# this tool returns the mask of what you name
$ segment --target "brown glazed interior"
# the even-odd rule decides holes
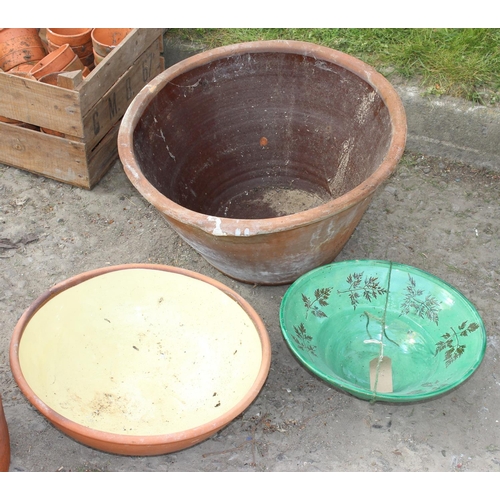
[[[389,110],[381,95],[373,89],[370,83],[340,64],[303,53],[279,52],[269,50],[255,53],[236,53],[188,69],[166,83],[151,100],[138,121],[133,138],[135,155],[144,175],[154,188],[175,203],[195,212],[213,216],[240,219],[264,219],[288,214],[276,210],[266,193],[279,190],[310,193],[318,205],[339,197],[362,183],[377,169],[387,153],[392,137]],[[356,168],[344,168],[348,162]]]
[[[350,55],[311,43],[276,40],[229,45],[197,54],[170,67],[146,85],[131,103],[122,121],[118,137],[118,150],[126,175],[140,193],[160,212],[175,231],[218,270],[242,282],[272,285],[290,283],[309,270],[333,261],[350,237],[378,188],[394,171],[404,151],[406,139],[406,118],[402,102],[391,84],[371,67]]]

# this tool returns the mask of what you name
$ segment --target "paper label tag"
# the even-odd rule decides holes
[[[379,364],[379,356],[370,361],[370,382],[371,390],[380,393],[388,393],[393,392],[392,367],[391,358],[384,356]],[[378,381],[377,378],[377,368],[378,370]]]

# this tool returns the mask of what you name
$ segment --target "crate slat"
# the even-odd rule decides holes
[[[43,175],[47,177],[83,187],[87,187],[88,178],[86,154],[84,143],[69,140],[47,134],[0,122],[0,162],[9,165]]]
[[[123,41],[98,65],[95,68],[84,81],[81,88],[81,103],[80,103],[82,115],[85,115],[90,112],[96,102],[104,96],[125,71],[135,63],[137,58],[157,39],[163,35],[163,29],[135,29],[127,35]]]
[[[76,136],[83,137],[83,129],[80,110],[80,94],[74,91],[5,73],[0,73],[0,115],[13,119]]]
[[[158,50],[156,39],[139,57],[131,68],[118,78],[116,82],[103,97],[99,99],[83,119],[84,139],[89,148],[93,148],[104,136],[107,131],[122,117],[134,97],[151,79],[163,70],[163,61]]]

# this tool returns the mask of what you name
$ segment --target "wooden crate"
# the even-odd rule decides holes
[[[0,121],[0,163],[16,167],[73,185],[88,189],[95,186],[117,158],[117,136],[121,119],[132,100],[147,83],[164,69],[164,62],[161,54],[163,45],[163,28],[153,29],[134,29],[84,80],[80,71],[66,74],[62,79],[66,88],[47,84],[0,72],[0,115],[64,134],[62,137],[6,123]]]

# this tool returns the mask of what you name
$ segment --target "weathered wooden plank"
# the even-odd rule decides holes
[[[77,92],[6,73],[0,73],[0,115],[24,122],[76,136],[83,137],[82,115],[80,109],[80,94]]]
[[[83,74],[81,70],[68,72],[60,73],[57,78],[57,85],[64,88],[73,90],[77,88],[78,86],[82,84],[83,80]]]
[[[133,66],[121,76],[105,95],[101,98],[87,115],[83,117],[84,139],[89,151],[105,136],[107,132],[117,121],[121,119],[130,103],[137,94],[152,78],[160,73],[163,69],[162,61],[158,50],[158,43],[156,39],[142,54],[135,62]]]
[[[117,138],[121,121],[114,126],[92,152],[89,156],[89,186],[90,188],[97,184],[107,171],[118,158]]]
[[[142,53],[146,47],[150,47],[154,40],[163,35],[163,28],[149,28],[147,29],[135,29],[129,33],[125,39],[99,64],[95,68],[85,80],[80,88],[81,98],[80,104],[82,115],[85,116],[100,99],[104,96],[127,69],[134,64],[136,60]]]
[[[77,142],[12,125],[0,123],[0,162],[36,173],[82,187],[87,187],[89,179],[87,168],[86,152],[84,143]]]

